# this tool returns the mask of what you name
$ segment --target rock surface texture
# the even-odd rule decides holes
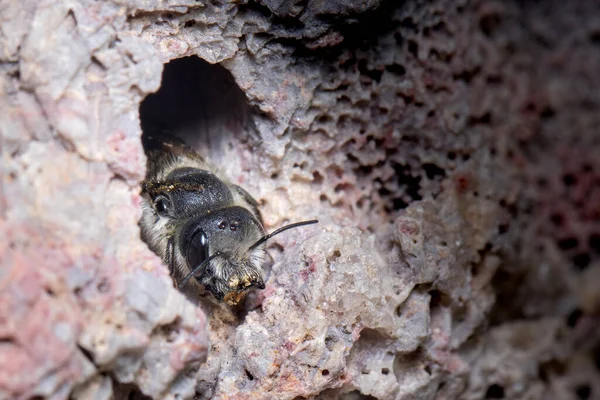
[[[0,147],[2,160],[0,206],[0,399],[302,399],[587,399],[600,398],[600,26],[600,7],[596,1],[334,0],[177,1],[3,0],[0,4]],[[140,184],[146,171],[141,133],[175,132],[258,200],[268,231],[290,222],[319,217],[320,225],[289,231],[271,240],[266,289],[250,293],[244,304],[233,309],[174,289],[166,268],[139,238]]]

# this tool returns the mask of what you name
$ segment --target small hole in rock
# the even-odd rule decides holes
[[[324,178],[323,177],[318,171],[314,171],[316,172],[313,172],[313,182],[316,184],[322,184]]]
[[[110,287],[110,283],[109,282],[106,278],[104,278],[98,283],[97,288],[97,290],[101,293],[105,293],[109,291]]]
[[[600,371],[600,346],[593,350],[593,360],[597,370]]]
[[[392,65],[388,65],[384,68],[388,71],[399,76],[401,76],[405,75],[406,71],[404,67],[402,65],[394,64]]]
[[[564,374],[566,369],[565,365],[555,359],[542,363],[538,365],[538,375],[541,380],[546,383],[550,382],[550,380],[557,376]]]
[[[563,177],[563,183],[567,186],[572,186],[576,184],[576,180],[577,181],[575,176],[571,174],[565,174]]]
[[[600,234],[591,234],[588,241],[589,242],[589,246],[596,254],[600,254]]]
[[[554,226],[558,227],[562,226],[564,222],[564,218],[562,214],[558,213],[554,213],[550,215],[550,220]]]
[[[323,377],[324,376],[328,376],[329,375],[329,371],[326,369],[325,368],[322,372]]]
[[[591,393],[591,388],[590,386],[586,384],[581,384],[583,385],[579,385],[575,388],[575,392],[579,400],[586,400],[590,399]]]
[[[591,258],[589,254],[585,253],[581,253],[576,255],[572,258],[573,262],[573,263],[578,269],[583,270],[588,267],[591,261]]]
[[[548,119],[552,118],[555,114],[555,111],[551,106],[547,105],[542,109],[542,110],[540,114],[541,118],[544,119]]]
[[[245,370],[245,373],[248,380],[252,381],[254,380],[254,376],[247,370]]]
[[[446,176],[445,170],[432,163],[423,163],[422,167],[426,174],[427,178],[432,180],[436,178],[436,177],[440,177],[442,178]]]
[[[504,388],[501,386],[497,384],[493,384],[488,387],[485,396],[486,399],[503,399],[505,395],[504,394]]]
[[[498,233],[501,235],[507,233],[509,229],[509,224],[507,223],[503,223],[498,226]]]
[[[575,327],[578,321],[584,313],[578,308],[574,310],[567,316],[567,325],[572,328]]]
[[[558,241],[558,246],[563,250],[567,250],[575,248],[578,246],[578,241],[576,238],[570,237],[569,238],[565,238]]]
[[[411,40],[409,40],[408,43],[408,50],[414,57],[418,57],[418,45],[415,41]]]
[[[388,375],[390,371],[388,368],[382,368],[381,373],[384,375]]]

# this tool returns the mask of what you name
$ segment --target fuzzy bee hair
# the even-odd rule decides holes
[[[176,284],[211,255],[218,255],[207,262],[203,269],[195,274],[193,281],[209,290],[219,300],[224,299],[230,303],[236,303],[250,287],[264,288],[262,265],[266,259],[265,242],[255,245],[265,234],[262,219],[255,200],[243,189],[224,178],[199,155],[179,139],[166,135],[156,137],[145,136],[143,140],[147,156],[147,175],[142,185],[143,211],[140,223],[142,238],[153,252],[157,254],[169,268]]]

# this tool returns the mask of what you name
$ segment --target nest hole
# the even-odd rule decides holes
[[[173,60],[165,64],[160,88],[157,92],[149,95],[142,101],[139,111],[143,137],[169,135],[177,136],[205,157],[221,154],[226,151],[227,146],[231,147],[234,138],[243,139],[250,137],[246,134],[254,131],[251,116],[251,109],[244,94],[235,81],[230,72],[220,65],[212,65],[196,56],[190,56]]]
[[[485,397],[487,399],[501,399],[505,398],[504,388],[501,386],[497,384],[493,384],[488,387]]]

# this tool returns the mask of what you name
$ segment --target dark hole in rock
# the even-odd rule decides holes
[[[571,174],[565,174],[563,177],[563,183],[567,186],[572,186],[576,184],[577,180],[575,176]]]
[[[166,64],[163,71],[161,86],[157,92],[147,96],[140,105],[140,119],[143,136],[170,134],[180,137],[204,157],[220,155],[235,136],[245,139],[242,133],[253,132],[253,127],[250,115],[250,109],[244,94],[234,80],[230,72],[220,65],[213,65],[195,56],[172,60]]]
[[[563,250],[567,250],[575,248],[578,246],[578,241],[576,238],[572,237],[567,237],[569,238],[565,238],[558,241],[558,246]]]
[[[578,321],[584,313],[578,308],[574,310],[567,316],[567,326],[572,327],[570,328],[575,327]]]
[[[547,105],[542,109],[542,110],[540,114],[541,118],[544,119],[548,119],[552,118],[555,114],[555,110],[551,107]]]
[[[498,226],[498,233],[501,235],[506,233],[507,231],[508,233],[509,225],[508,223],[503,223]]]
[[[394,198],[392,201],[394,211],[395,210],[400,210],[405,208],[408,207],[408,203],[401,198]]]
[[[373,70],[368,68],[367,61],[363,59],[359,61],[358,66],[359,72],[363,75],[368,77],[374,81],[378,83],[380,82],[383,72],[384,71],[377,70]]]
[[[324,178],[322,174],[321,175],[318,171],[314,171],[316,172],[313,172],[313,183],[317,184],[319,185],[323,183]]]
[[[554,377],[559,376],[565,374],[566,368],[564,364],[554,359],[547,362],[539,364],[538,369],[538,376],[543,382],[547,383]]]
[[[334,350],[333,349],[334,344],[339,340],[337,337],[333,336],[328,336],[325,338],[325,342],[326,348],[330,351]]]
[[[369,395],[362,394],[359,390],[355,390],[350,392],[342,394],[339,398],[341,400],[377,400],[377,398],[373,396]]]
[[[395,176],[397,180],[397,183],[401,190],[403,190],[407,198],[395,198],[393,201],[395,211],[406,207],[409,202],[415,200],[421,200],[420,190],[421,188],[420,184],[421,178],[420,176],[413,176],[410,166],[394,163],[391,164],[395,172]]]
[[[390,371],[388,368],[382,368],[381,373],[384,375],[388,375]]]
[[[578,269],[583,270],[588,267],[591,261],[591,258],[589,254],[585,253],[582,253],[575,255],[572,260],[574,265],[578,268]]]
[[[445,170],[432,163],[424,163],[422,166],[424,171],[425,171],[427,178],[434,180],[437,176],[438,177],[444,178],[446,175]]]
[[[558,213],[552,213],[554,214],[550,215],[550,220],[554,226],[558,227],[562,226],[564,222],[564,218],[562,214]]]
[[[469,124],[473,125],[480,124],[490,124],[492,119],[492,116],[490,112],[487,112],[480,116],[473,116],[469,117]]]
[[[591,234],[589,238],[589,246],[596,254],[600,254],[600,234]]]
[[[324,376],[328,376],[329,375],[329,371],[326,369],[325,368],[322,372],[323,377]]]
[[[581,384],[581,385],[576,386],[575,391],[576,394],[578,399],[583,400],[587,400],[591,398],[591,388],[589,385],[585,384]]]
[[[451,302],[451,298],[447,295],[436,289],[434,289],[429,291],[430,297],[430,308],[434,308],[442,306],[445,307],[449,306]]]
[[[418,57],[418,45],[415,41],[411,40],[409,40],[408,43],[408,50],[414,57]]]
[[[387,71],[399,76],[404,76],[406,73],[406,69],[401,65],[397,64],[393,64],[391,65],[387,65],[385,68]]]
[[[103,293],[109,292],[111,285],[108,279],[106,278],[102,278],[97,285],[97,288],[98,292]]]
[[[596,347],[593,352],[593,357],[594,363],[597,369],[600,371],[600,346]]]
[[[488,387],[485,396],[486,399],[503,399],[504,397],[504,388],[501,386],[497,384],[493,384]]]
[[[247,376],[248,380],[252,381],[254,380],[254,376],[247,370],[245,370],[246,378]]]
[[[117,379],[113,375],[111,380],[113,384],[113,388],[114,398],[118,399],[137,400],[151,400],[151,397],[144,395],[140,390],[135,384],[129,384],[119,383]]]
[[[481,30],[486,36],[491,37],[500,24],[500,17],[496,14],[487,14],[480,19],[479,24]]]

